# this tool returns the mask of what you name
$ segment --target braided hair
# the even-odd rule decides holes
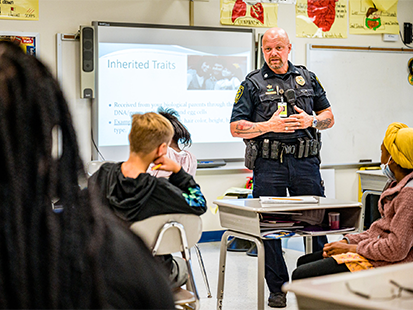
[[[191,135],[187,129],[179,120],[179,115],[177,111],[171,108],[167,108],[159,107],[158,109],[158,113],[168,119],[171,123],[174,129],[174,135],[172,139],[176,144],[180,144],[184,147],[188,147],[192,145]]]
[[[79,154],[75,133],[68,108],[59,86],[45,66],[33,56],[27,55],[15,44],[2,41],[0,47],[0,232],[0,308],[102,308],[106,306],[104,297],[105,283],[97,257],[105,237],[104,222],[99,210],[91,195],[79,188],[79,179],[86,177]],[[52,209],[52,201],[59,200],[64,212],[58,213]],[[57,144],[52,132],[60,132],[59,138],[61,152],[56,154]]]

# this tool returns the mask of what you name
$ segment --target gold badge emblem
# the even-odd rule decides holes
[[[238,102],[241,97],[243,93],[244,87],[241,85],[240,85],[235,97],[235,101],[234,99],[235,105]]]
[[[297,84],[301,85],[299,86],[303,86],[305,85],[305,81],[303,77],[301,76],[297,76],[296,79]]]

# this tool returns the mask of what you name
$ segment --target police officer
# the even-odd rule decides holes
[[[287,59],[292,47],[288,35],[282,28],[272,28],[266,31],[262,39],[262,51],[266,62],[262,68],[249,73],[238,89],[232,112],[230,128],[233,136],[243,138],[247,143],[247,155],[253,154],[254,158],[245,158],[253,172],[253,196],[287,196],[287,190],[291,196],[302,195],[311,195],[324,196],[324,188],[319,169],[320,164],[319,153],[321,145],[318,131],[332,127],[334,123],[334,116],[325,92],[314,73],[310,72],[303,66],[295,66]],[[282,253],[280,240],[264,241],[265,251],[265,277],[270,290],[269,307],[286,307],[286,296],[281,290],[282,283],[289,281],[288,271]],[[318,238],[322,240],[314,240],[313,249],[319,251],[327,240],[325,237]]]

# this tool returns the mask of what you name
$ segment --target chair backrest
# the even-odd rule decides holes
[[[135,222],[129,228],[135,233],[140,236],[150,250],[153,250],[161,232],[163,233],[161,242],[160,243],[156,250],[156,255],[161,255],[185,251],[179,228],[179,224],[183,226],[189,248],[193,247],[200,239],[202,232],[202,221],[199,216],[192,214],[169,214],[153,216],[144,220]]]
[[[87,173],[89,177],[99,169],[103,164],[109,162],[113,162],[111,161],[104,161],[95,160],[88,162],[86,165],[86,173]]]

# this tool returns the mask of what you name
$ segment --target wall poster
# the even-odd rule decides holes
[[[296,5],[296,37],[315,38],[347,38],[347,0],[297,0]]]
[[[26,20],[39,20],[39,0],[0,0],[0,19],[5,19]]]
[[[38,49],[37,51],[38,43],[38,38],[39,34],[37,33],[14,32],[0,32],[0,41],[10,41],[18,44],[23,50],[26,54],[37,56],[38,54]]]
[[[397,18],[397,8],[398,0],[349,0],[350,7],[349,24],[349,34],[380,34],[384,33],[389,34],[399,34],[399,24]]]
[[[256,27],[264,27],[269,28],[278,26],[277,25],[278,4],[249,0],[221,0],[220,19],[221,24],[226,25]]]

